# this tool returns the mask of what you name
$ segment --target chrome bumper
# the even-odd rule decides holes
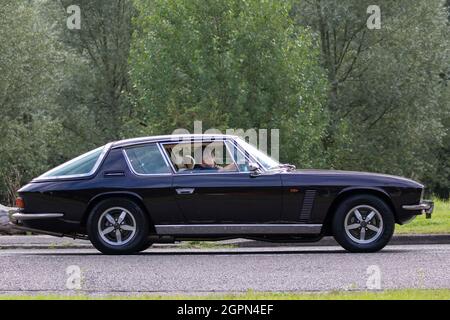
[[[421,203],[414,205],[404,205],[401,207],[405,210],[416,211],[421,211],[422,214],[425,213],[427,219],[430,219],[433,211],[434,209],[434,202],[430,200],[422,200]]]
[[[10,211],[9,212],[9,218],[12,223],[16,223],[19,221],[40,220],[45,219],[49,219],[60,218],[64,216],[64,214],[60,213],[37,213],[35,214],[23,213],[17,210],[12,210]]]

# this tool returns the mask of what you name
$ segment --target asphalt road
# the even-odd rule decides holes
[[[248,290],[263,291],[318,291],[341,290],[366,290],[369,281],[370,286],[378,283],[373,277],[379,270],[381,289],[412,288],[450,288],[450,245],[408,245],[406,246],[389,246],[379,253],[371,254],[355,254],[347,253],[338,247],[288,247],[266,248],[198,249],[194,250],[178,249],[150,249],[140,255],[126,256],[105,256],[92,249],[74,249],[0,250],[0,294],[58,293],[77,294],[76,290],[69,289],[78,284],[76,269],[68,270],[76,277],[68,280],[67,267],[78,266],[81,272],[81,290],[77,293],[102,294],[157,293],[167,294],[217,292],[239,292]]]

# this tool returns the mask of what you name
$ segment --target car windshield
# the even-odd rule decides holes
[[[236,139],[239,145],[250,154],[267,170],[275,169],[276,168],[280,167],[280,163],[277,161],[273,159],[263,152],[258,149],[254,146],[248,143],[242,139],[238,138]]]
[[[103,151],[105,147],[103,146],[84,154],[61,165],[41,175],[38,179],[44,179],[62,177],[79,176],[88,175],[92,174],[96,167],[97,162],[98,162]]]

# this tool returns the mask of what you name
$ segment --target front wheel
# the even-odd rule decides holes
[[[395,226],[395,221],[393,213],[390,207],[380,198],[370,195],[359,195],[348,198],[341,203],[338,207],[333,218],[333,234],[337,242],[348,251],[353,252],[375,252],[380,250],[385,247],[390,240],[393,234]]]
[[[146,246],[148,242],[149,228],[148,218],[144,211],[134,202],[128,199],[112,198],[100,202],[92,211],[87,222],[87,227],[89,238],[94,246],[103,253],[108,254],[129,254],[137,252]]]

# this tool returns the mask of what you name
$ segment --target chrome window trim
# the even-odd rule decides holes
[[[136,172],[132,165],[132,164],[126,152],[127,149],[129,149],[146,146],[151,145],[156,145],[159,151],[161,156],[169,169],[170,172],[171,170],[170,166],[168,166],[167,162],[164,156],[161,151],[161,149],[158,143],[154,142],[149,142],[151,143],[147,143],[139,145],[135,145],[127,147],[122,148],[122,153],[126,161],[127,165],[129,169],[134,175],[139,176],[147,177],[150,176],[171,176],[172,174],[171,172],[165,173],[145,174],[140,173]]]
[[[115,149],[133,146],[151,143],[176,142],[176,141],[183,142],[191,141],[196,140],[203,140],[208,139],[213,140],[234,139],[238,137],[234,135],[220,134],[177,134],[175,135],[163,135],[143,137],[124,140],[114,142],[113,149]]]
[[[233,139],[231,142],[236,148],[246,159],[249,163],[253,162],[257,163],[264,172],[266,172],[267,171],[265,167],[258,161],[255,159],[251,153],[247,151],[241,146],[240,146],[238,142]],[[248,173],[250,172],[245,172]]]
[[[167,161],[169,162],[171,168],[174,175],[185,176],[189,176],[196,175],[194,176],[203,175],[213,175],[236,174],[244,174],[248,175],[250,172],[243,172],[239,171],[239,168],[234,160],[231,153],[231,157],[233,158],[233,162],[236,166],[238,170],[237,171],[221,172],[210,172],[188,173],[181,173],[177,172],[173,165],[172,161],[171,161],[166,149],[161,146],[168,144],[172,144],[176,142],[179,144],[183,143],[204,142],[215,142],[219,141],[223,142],[228,152],[230,152],[227,145],[225,142],[231,140],[228,138],[219,138],[213,139],[207,138],[209,139],[195,139],[176,141],[170,142],[172,141],[161,142],[157,144],[160,144]]]
[[[172,170],[170,163],[166,157],[166,156],[165,152],[160,143],[156,143],[163,159],[164,159],[164,160],[166,164],[168,168],[169,166],[169,170]]]
[[[202,173],[184,173],[178,174],[180,173],[176,173],[173,175],[182,176],[190,176],[209,175],[245,175],[249,175],[249,173],[247,172],[242,172],[237,171],[233,172],[220,172]]]
[[[236,172],[242,172],[239,168],[239,167],[233,156],[233,153],[230,151],[229,146],[227,142],[228,142],[228,140],[224,140],[223,143],[228,153],[231,157],[234,165],[237,170]],[[236,171],[232,171],[230,172],[234,172]]]
[[[50,181],[57,180],[64,180],[82,178],[87,178],[92,176],[96,174],[101,165],[105,159],[112,146],[112,143],[109,143],[104,146],[102,151],[94,166],[89,173],[83,174],[69,175],[57,176],[43,177],[46,173],[50,172],[70,163],[75,161],[79,158],[85,154],[83,154],[68,161],[48,171],[42,175],[38,177],[33,179],[32,182]]]
[[[259,162],[252,153],[247,150],[241,145],[240,146],[239,142],[234,139],[233,138],[233,143],[236,147],[250,162],[254,162],[258,164],[263,171],[264,172],[268,172],[269,170]],[[249,156],[246,155],[248,154]]]
[[[117,145],[113,145],[113,149],[123,148],[154,143],[161,145],[179,143],[191,143],[209,141],[213,142],[216,141],[229,141],[238,148],[250,162],[253,162],[258,164],[263,172],[271,172],[275,170],[269,170],[264,166],[254,157],[252,153],[246,150],[237,140],[238,136],[232,135],[187,135],[178,135],[172,136],[168,135],[164,136],[146,137],[140,139],[131,139],[130,141],[121,143]],[[166,159],[169,163],[173,173],[178,174],[174,167],[173,167],[169,157],[168,157],[164,148],[163,147],[163,152],[166,157]],[[207,173],[210,174],[215,174],[213,173]]]
[[[163,147],[161,142],[157,142],[157,143],[159,147],[163,157],[165,160],[166,164],[168,164],[170,169],[171,169],[172,173],[173,174],[177,174],[177,173],[173,165],[168,156],[167,151]]]

